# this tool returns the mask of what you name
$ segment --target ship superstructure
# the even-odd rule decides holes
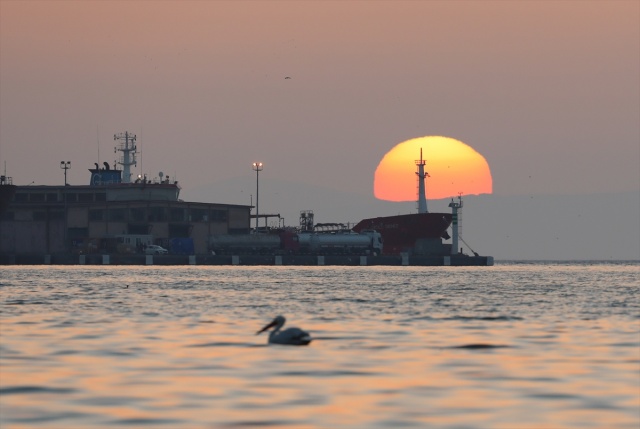
[[[384,241],[384,254],[390,254],[406,253],[435,254],[450,253],[441,241],[450,237],[447,231],[452,222],[452,213],[431,213],[427,210],[426,187],[426,178],[431,176],[425,171],[426,161],[423,157],[421,148],[419,160],[415,161],[417,168],[416,174],[418,179],[418,196],[417,201],[418,213],[370,218],[360,221],[352,230],[359,232],[366,230],[375,230],[381,233]]]
[[[426,179],[429,175],[424,170],[426,162],[422,156],[422,147],[420,150],[420,159],[415,162],[418,168],[416,174],[418,177],[418,213],[428,213],[427,207],[426,190]]]

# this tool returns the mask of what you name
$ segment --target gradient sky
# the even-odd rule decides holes
[[[19,184],[63,184],[60,160],[70,160],[69,183],[86,185],[93,162],[115,161],[113,134],[127,130],[138,135],[142,154],[138,170],[154,177],[159,170],[180,180],[184,200],[249,204],[256,188],[251,162],[262,160],[260,213],[285,211],[294,225],[298,210],[325,210],[325,215],[337,216],[344,207],[308,207],[310,203],[286,190],[285,182],[371,198],[375,168],[387,151],[402,141],[426,135],[447,135],[471,146],[486,158],[492,171],[494,196],[573,195],[640,191],[640,1],[352,1],[348,2],[238,1],[0,1],[0,167]],[[318,221],[354,221],[380,213],[356,213],[350,219],[323,218]],[[225,185],[239,192],[223,192]]]

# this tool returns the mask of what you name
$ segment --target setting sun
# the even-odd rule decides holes
[[[456,196],[460,194],[465,195],[492,194],[492,178],[488,163],[483,156],[469,146],[455,139],[439,136],[427,136],[412,139],[398,144],[387,153],[380,162],[376,170],[374,178],[374,194],[377,199],[392,201],[408,201],[417,200],[417,191],[416,160],[420,160],[420,149],[426,162],[425,170],[429,175],[426,180],[426,195],[428,199],[441,199]]]

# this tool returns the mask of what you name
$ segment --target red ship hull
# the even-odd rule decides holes
[[[352,230],[359,232],[366,230],[376,230],[383,236],[383,253],[388,254],[397,254],[402,252],[409,251],[413,249],[418,239],[433,239],[448,238],[447,229],[450,225],[452,221],[452,215],[449,213],[417,213],[402,215],[381,217],[366,219],[359,222]]]

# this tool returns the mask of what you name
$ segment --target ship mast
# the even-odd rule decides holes
[[[415,173],[418,177],[418,213],[428,213],[427,207],[426,192],[425,181],[426,177],[430,177],[428,173],[424,171],[426,160],[423,160],[422,153],[422,147],[420,150],[420,160],[416,160],[415,163],[419,170]]]
[[[449,205],[452,209],[452,238],[451,255],[462,253],[461,248],[459,251],[458,249],[460,234],[459,235],[460,223],[461,209],[463,205],[461,194],[458,197],[458,203],[454,202],[453,197]]]
[[[136,156],[137,152],[137,146],[135,145],[136,135],[126,132],[114,135],[114,141],[120,141],[120,144],[114,148],[114,152],[119,151],[123,152],[123,153],[120,159],[117,163],[123,166],[122,183],[131,183],[131,177],[130,166],[132,165],[137,166]]]

